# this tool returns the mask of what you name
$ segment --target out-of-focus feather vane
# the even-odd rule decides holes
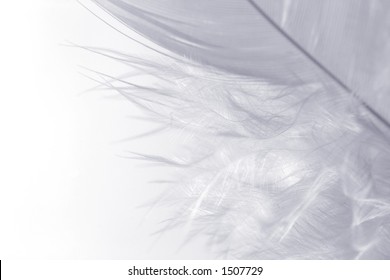
[[[159,72],[160,85],[154,88],[126,83],[127,87],[111,86],[131,101],[166,119],[167,123],[188,133],[184,147],[177,149],[181,155],[180,160],[144,155],[148,160],[164,162],[182,170],[177,173],[181,181],[176,188],[180,212],[174,225],[190,221],[192,229],[210,235],[210,242],[231,257],[246,258],[390,258],[390,134],[388,109],[390,102],[390,2],[355,0],[335,1],[250,0],[246,1],[206,0],[193,1],[181,0],[93,0],[129,27],[164,48],[186,59],[188,63],[167,58],[165,62],[149,62],[127,57],[128,61],[147,72]],[[115,82],[127,83],[122,79]]]
[[[184,1],[178,0],[154,1],[94,0],[128,26],[168,49],[196,61],[217,67],[229,72],[271,79],[287,85],[299,82],[316,82],[321,79],[326,83],[330,75],[317,67],[302,54],[303,49],[334,76],[340,84],[356,92],[385,118],[389,119],[387,107],[382,107],[383,99],[390,102],[390,98],[387,93],[390,87],[390,69],[389,65],[390,57],[389,37],[390,33],[390,2],[376,0],[372,1],[356,0],[337,1],[333,0],[319,1],[301,0],[297,1],[285,0],[274,1],[264,0],[233,1],[217,0]],[[295,48],[288,39],[270,23],[270,19],[302,48]],[[259,13],[260,9],[264,14]]]

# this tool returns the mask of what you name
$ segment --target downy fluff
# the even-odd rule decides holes
[[[156,121],[173,130],[183,143],[173,152],[157,154],[134,153],[133,157],[172,167],[175,172],[171,179],[171,192],[161,201],[177,210],[175,217],[170,217],[165,227],[188,226],[190,236],[205,235],[217,253],[216,257],[255,259],[386,259],[390,257],[390,130],[388,109],[390,105],[390,3],[385,1],[344,0],[310,1],[183,0],[93,0],[100,6],[129,27],[166,50],[151,57],[137,57],[137,53],[125,54],[107,50],[98,50],[149,76],[149,81],[139,80],[133,76],[117,78],[108,76],[103,85],[115,90],[143,109]]]

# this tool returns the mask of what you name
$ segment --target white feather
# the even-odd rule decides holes
[[[309,259],[390,258],[390,154],[388,116],[389,97],[383,97],[390,87],[389,46],[390,5],[384,1],[314,1],[150,1],[94,0],[127,25],[168,50],[183,56],[180,60],[163,55],[157,60],[140,59],[124,54],[110,54],[153,76],[155,86],[139,82],[133,78],[113,79],[109,86],[149,112],[155,119],[180,132],[183,142],[175,154],[161,155],[136,154],[140,158],[171,166],[176,169],[176,184],[171,188],[178,214],[169,226],[185,225],[190,219],[192,234],[209,234],[210,244],[217,247],[220,255],[228,258]]]

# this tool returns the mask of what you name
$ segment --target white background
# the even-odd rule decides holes
[[[230,279],[266,279],[292,279],[309,280],[316,279],[320,280],[337,279],[369,279],[384,280],[389,279],[388,265],[388,261],[67,261],[56,261],[34,262],[18,261],[20,262],[4,262],[2,272],[5,279],[9,280],[30,279],[34,280],[69,279],[111,279],[115,280],[124,279]],[[196,268],[210,268],[218,271],[209,276],[128,276],[126,271],[134,266],[138,268],[150,267],[157,268],[181,268],[185,265],[190,270]],[[259,276],[222,276],[221,270],[225,266],[263,266],[263,273]]]
[[[181,248],[184,236],[181,230],[171,231],[158,238],[150,233],[159,229],[159,222],[171,214],[160,210],[148,212],[146,208],[138,208],[142,204],[151,201],[155,194],[163,191],[161,186],[146,183],[158,177],[158,172],[122,157],[128,150],[136,151],[164,147],[165,143],[155,138],[131,142],[117,141],[154,128],[153,124],[130,119],[128,115],[142,114],[124,99],[112,92],[84,91],[97,85],[83,75],[89,73],[80,66],[119,75],[127,70],[123,67],[108,59],[78,48],[63,46],[70,43],[122,50],[138,48],[140,53],[144,50],[114,31],[74,0],[20,0],[16,1],[3,1],[0,5],[0,80],[0,258],[90,259],[208,258],[212,256],[201,240],[196,240]],[[82,1],[94,10],[100,12],[88,1]]]

